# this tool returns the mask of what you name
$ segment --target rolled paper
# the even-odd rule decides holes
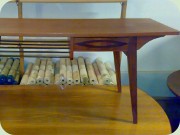
[[[5,62],[2,62],[1,60],[0,65],[0,69],[3,69],[5,65]]]
[[[100,73],[97,65],[96,63],[97,62],[93,63],[93,67],[97,78],[98,82],[99,85],[103,85],[103,81]]]
[[[11,69],[11,65],[10,64],[6,64],[4,68],[8,69],[9,71]]]
[[[9,58],[6,63],[4,67],[6,69],[10,70],[13,63],[13,59],[11,58]]]
[[[19,84],[20,77],[20,73],[18,72],[16,72],[16,76],[15,77],[13,85],[14,84],[15,85]]]
[[[47,62],[46,59],[42,59],[41,61],[39,70],[44,70],[45,73],[46,67]]]
[[[67,83],[68,85],[72,85],[73,84],[73,80],[72,71],[71,62],[69,58],[66,58],[66,62],[67,74]]]
[[[1,62],[6,63],[8,59],[8,58],[5,57],[1,59]]]
[[[41,61],[40,58],[36,58],[34,65],[35,64],[36,65],[40,65]]]
[[[37,72],[40,68],[40,66],[41,60],[38,58],[37,57],[33,66],[32,70],[37,70]]]
[[[17,70],[19,66],[20,62],[20,60],[19,59],[15,59],[12,65],[11,69]]]
[[[28,63],[28,65],[26,69],[25,74],[27,74],[29,76],[31,72],[33,65],[33,63]]]
[[[36,70],[32,70],[28,79],[28,83],[26,84],[31,85],[36,84],[36,80],[38,73],[38,71]]]
[[[30,76],[29,76],[27,84],[29,85],[33,85],[36,84],[36,79]]]
[[[16,72],[20,74],[20,64],[18,68],[16,71]]]
[[[66,62],[65,58],[61,58],[60,63],[60,72],[59,70],[60,78],[60,84],[65,84],[67,81],[66,66]]]
[[[55,78],[53,74],[51,76],[51,83],[49,84],[54,84]]]
[[[47,58],[47,61],[52,61],[52,58]]]
[[[92,65],[92,63],[91,63],[89,58],[87,58],[85,59],[86,67],[87,69],[90,82],[90,84],[94,84],[92,85],[97,84],[97,78],[95,74],[94,69]]]
[[[56,84],[56,85],[60,84],[60,76],[59,71],[60,65],[59,67],[60,63],[58,62],[56,62],[55,67],[55,73],[54,84]]]
[[[16,71],[16,73],[19,73],[20,75],[20,65]]]
[[[16,70],[12,69],[11,69],[8,74],[7,77],[7,83],[9,84],[13,84],[15,79],[16,74]]]
[[[93,85],[98,84],[96,76],[93,70],[88,70],[89,78],[90,78],[89,81],[90,79],[90,84],[91,84]]]
[[[54,68],[53,64],[50,64],[49,66],[48,64],[46,68],[49,70],[53,70]]]
[[[47,61],[47,65],[53,65],[53,62],[51,61]]]
[[[12,69],[11,69],[8,74],[9,75],[14,76],[14,78],[16,74],[16,70]]]
[[[71,71],[72,70],[71,65],[71,63],[70,58],[66,58],[66,66],[67,70]]]
[[[106,62],[105,64],[106,68],[108,71],[111,78],[113,84],[116,85],[117,85],[117,81],[115,72],[112,68],[110,64],[111,63]]]
[[[51,82],[52,77],[51,79],[52,74],[51,71],[47,70],[46,70],[44,78],[44,83],[47,84],[51,84],[52,80]]]
[[[24,74],[21,80],[20,85],[27,85],[28,80],[29,76],[30,75]]]
[[[80,78],[79,71],[78,64],[76,59],[73,59],[71,62],[72,66],[73,78],[75,84],[79,84],[80,82]]]
[[[34,63],[32,70],[37,70],[38,71],[40,67],[39,65],[35,64]]]
[[[7,68],[3,68],[2,72],[1,70],[0,79],[0,84],[6,84],[7,82],[7,76],[9,72],[9,69]]]
[[[47,63],[46,59],[42,59],[40,65],[46,65]]]
[[[9,72],[9,69],[5,68],[4,68],[1,73],[1,75],[3,75],[7,76]]]
[[[13,63],[13,59],[12,58],[8,58],[7,63],[6,61],[6,65],[11,65],[11,67]]]
[[[79,71],[78,64],[76,59],[74,59],[71,61],[72,65],[72,72],[74,83],[75,84],[79,84],[80,82],[80,76]]]
[[[15,80],[16,76],[19,77],[16,75],[20,74],[19,67],[20,69],[19,64],[19,59],[16,59],[13,63],[13,64],[8,74],[7,79],[7,83],[10,84],[16,84]],[[18,80],[17,85],[19,82]]]
[[[44,79],[45,71],[43,70],[39,70],[36,81],[37,84],[43,84],[44,83]]]
[[[60,68],[60,62],[56,62],[55,67],[56,70],[59,70]]]
[[[67,84],[69,85],[73,85],[73,84],[72,71],[68,71],[67,69]]]
[[[45,71],[45,76],[51,76],[51,72],[48,70]]]
[[[96,61],[99,71],[102,77],[103,83],[103,84],[107,84],[107,85],[111,84],[112,81],[108,72],[104,64],[100,58],[98,58],[94,61]]]
[[[40,70],[44,70],[45,72],[46,68],[46,65],[40,65]]]
[[[49,70],[53,75],[55,73],[54,64],[52,65],[48,67],[47,66],[47,70]]]
[[[80,78],[79,71],[75,71],[74,70],[73,75],[74,84],[80,84]]]
[[[55,74],[55,77],[54,84],[58,85],[59,83],[60,85],[60,74],[58,73],[59,74]]]
[[[36,70],[32,70],[30,76],[31,77],[35,78],[36,80],[38,73],[38,71]]]
[[[84,61],[84,58],[82,57],[78,57],[78,63],[80,72],[80,76],[81,82],[82,83],[85,85],[89,83],[89,79],[87,73]]]
[[[59,72],[60,76],[59,74],[60,79],[58,80],[60,80],[60,84],[66,84],[67,81],[66,76],[66,71],[64,70],[60,70],[60,74]]]

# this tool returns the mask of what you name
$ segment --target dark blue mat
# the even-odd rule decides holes
[[[166,113],[169,119],[171,125],[172,131],[173,132],[178,128],[180,121],[180,98],[175,97],[167,98],[161,98],[155,97],[157,98],[154,98],[162,107]]]

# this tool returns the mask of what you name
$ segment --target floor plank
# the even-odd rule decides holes
[[[132,117],[130,100],[129,87],[127,86],[122,87],[122,93],[117,93],[116,87],[110,86],[78,86],[68,87],[64,90],[61,90],[54,86],[50,87],[38,86],[40,87],[23,87],[7,87],[0,90],[0,121],[5,131],[11,134],[16,135],[61,135],[109,135],[139,135],[144,134],[148,135],[157,134],[155,135],[169,134],[171,130],[169,122],[167,117],[165,113],[161,107],[149,96],[145,93],[138,89],[138,124],[132,124]]]

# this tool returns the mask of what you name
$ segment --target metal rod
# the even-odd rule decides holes
[[[16,42],[20,43],[33,42],[46,43],[50,43],[48,42],[53,43],[66,43],[70,41],[66,40],[41,40],[43,41],[39,40],[3,40],[2,38],[1,42]]]
[[[39,45],[44,46],[51,46],[49,45],[56,46],[69,46],[69,44],[32,44],[28,43],[30,44],[18,43],[6,43],[2,42],[4,43],[0,42],[0,45],[22,45],[20,46],[25,45],[38,46],[36,45],[41,46]]]
[[[0,52],[13,53],[22,53],[20,52],[27,53],[69,53],[69,51],[62,51],[64,52],[60,51],[4,51],[0,50]]]
[[[43,56],[35,55],[24,55],[24,57],[27,57],[38,58],[36,57],[41,58],[69,58],[69,56],[47,56],[41,55]],[[20,55],[1,55],[1,57],[20,57]]]
[[[68,47],[43,47],[43,49],[71,49]],[[38,47],[22,47],[20,48],[27,49],[42,49],[42,47],[40,46]],[[0,44],[0,48],[13,49],[19,49],[18,45],[17,47],[6,47],[2,46],[2,48]]]

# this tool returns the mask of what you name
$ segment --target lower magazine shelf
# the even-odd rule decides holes
[[[46,59],[46,58],[39,59],[41,58],[36,58],[35,63],[31,62],[27,64],[24,74],[20,74],[19,68],[20,66],[20,60],[17,58],[2,58],[0,62],[1,62],[0,67],[1,67],[0,76],[0,84],[3,85],[19,85],[17,84],[24,85],[50,85],[54,84],[63,86],[68,85],[79,85],[77,84],[84,85],[115,85],[117,84],[115,71],[114,70],[109,62],[104,63],[101,58],[97,58],[94,62],[91,62],[90,58],[87,58],[79,57],[72,60],[68,58],[61,58],[60,60],[56,60],[56,62],[55,62],[50,58]]]

